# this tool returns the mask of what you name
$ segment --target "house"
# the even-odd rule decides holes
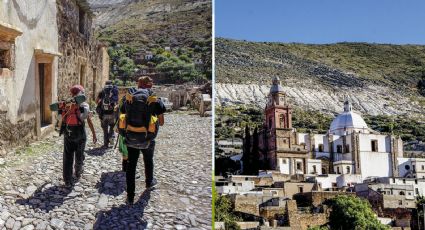
[[[108,78],[109,68],[109,58],[106,51],[106,47],[95,40],[92,24],[92,14],[85,0],[68,0],[46,1],[44,5],[35,0],[26,1],[0,1],[0,123],[0,154],[5,152],[5,149],[43,137],[54,130],[55,117],[49,108],[50,104],[60,99],[66,99],[69,95],[69,88],[74,84],[80,84],[84,86],[89,100],[94,98],[95,93]]]

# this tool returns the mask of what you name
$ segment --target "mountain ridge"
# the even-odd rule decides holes
[[[354,43],[342,43],[321,45],[260,42],[252,42],[230,39],[216,38],[216,100],[219,104],[256,104],[263,107],[272,77],[279,76],[293,104],[306,109],[312,109],[335,114],[341,111],[344,98],[348,96],[356,103],[355,107],[359,112],[374,115],[399,115],[404,114],[424,120],[423,112],[425,105],[425,98],[418,93],[418,82],[425,77],[425,46],[417,45],[401,45]]]
[[[127,44],[138,49],[148,49],[154,47],[163,46],[178,47],[193,46],[193,42],[211,39],[211,2],[208,0],[154,0],[147,1],[143,0],[111,0],[107,1],[93,0],[88,0],[96,16],[95,22],[98,39],[108,42],[114,42],[122,44]]]

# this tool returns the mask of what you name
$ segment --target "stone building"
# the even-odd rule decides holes
[[[107,53],[107,48],[104,44],[100,43],[95,39],[94,32],[93,13],[90,9],[86,0],[57,0],[58,12],[57,19],[59,38],[59,50],[63,55],[59,59],[59,67],[58,96],[62,99],[68,97],[68,89],[75,84],[80,84],[85,88],[86,94],[90,100],[95,100],[96,95],[102,88],[105,82],[109,77],[109,57]]]
[[[55,118],[48,106],[59,98],[63,98],[68,94],[69,86],[76,83],[83,83],[91,95],[95,88],[108,78],[108,59],[105,47],[95,42],[91,25],[91,14],[86,1],[80,0],[59,0],[55,1],[43,0],[29,0],[23,1],[12,0],[0,2],[0,124],[0,154],[5,153],[7,148],[11,147],[37,139],[52,131]],[[85,33],[80,33],[84,29]]]

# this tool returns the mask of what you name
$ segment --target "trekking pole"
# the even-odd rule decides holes
[[[120,136],[119,132],[117,138],[114,148],[114,150],[115,150],[119,141]]]

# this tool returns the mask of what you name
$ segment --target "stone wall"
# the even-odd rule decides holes
[[[255,228],[259,227],[259,222],[237,222],[237,224],[242,230],[249,229],[257,229]]]
[[[350,195],[355,196],[355,193],[346,192],[332,191],[327,191],[317,192],[313,191],[313,192],[302,193],[294,195],[294,198],[299,206],[306,207],[312,206],[317,207],[322,204],[327,200],[331,199],[339,195]]]
[[[396,208],[409,209],[409,208],[412,209],[416,208],[416,204],[415,199],[406,199],[405,195],[382,195],[383,199],[383,205],[382,203],[383,208],[396,209]]]
[[[59,99],[63,99],[69,97],[69,90],[73,85],[78,84],[82,85],[85,89],[85,93],[89,100],[94,100],[98,93],[103,88],[104,82],[108,79],[109,63],[109,59],[106,51],[106,47],[95,40],[94,33],[94,29],[92,19],[92,12],[84,7],[81,0],[57,0],[58,14],[57,21],[59,32],[59,50],[62,55],[59,59],[59,66],[58,95]],[[83,19],[84,29],[80,29],[80,15]]]
[[[7,148],[16,146],[19,144],[27,144],[33,139],[35,134],[32,130],[35,130],[35,117],[28,120],[20,120],[15,124],[13,124],[8,120],[5,112],[0,111],[0,156],[7,154]]]
[[[310,227],[323,225],[327,223],[329,217],[329,213],[326,209],[324,213],[303,213],[299,211],[298,210],[297,204],[295,200],[288,200],[287,203],[287,212],[289,225],[291,226],[291,229],[298,230],[306,230]]]
[[[286,207],[276,207],[268,206],[260,209],[260,216],[267,219],[268,220],[278,219],[282,219],[284,214],[286,213]]]
[[[230,197],[232,198],[234,205],[234,209],[235,211],[244,213],[251,214],[257,216],[259,216],[259,212],[258,197],[256,196],[239,195],[235,195]]]

